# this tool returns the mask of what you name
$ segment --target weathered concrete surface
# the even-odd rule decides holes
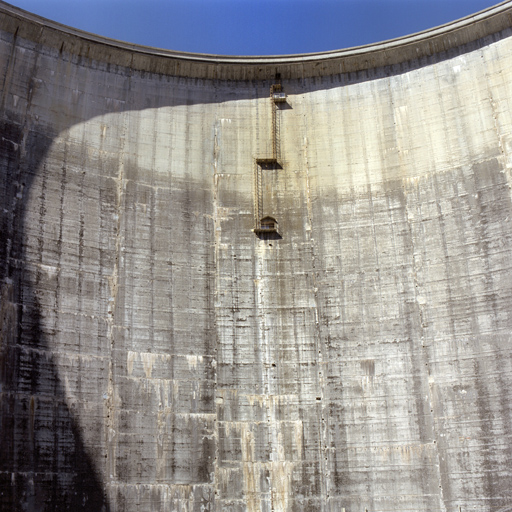
[[[280,72],[289,101],[278,110],[281,170],[263,170],[261,188],[266,212],[277,219],[283,239],[267,240],[254,236],[256,159],[272,155],[269,80],[251,74],[261,62],[202,56],[196,60],[126,47],[48,24],[0,3],[1,156],[1,330],[0,501],[2,510],[221,511],[447,511],[497,511],[512,506],[512,350],[512,206],[511,202],[512,136],[512,4],[506,3],[468,21],[379,47],[379,66],[371,63],[377,47],[317,56],[266,59],[266,73]],[[336,74],[358,61],[358,72]],[[211,67],[218,79],[206,80]]]

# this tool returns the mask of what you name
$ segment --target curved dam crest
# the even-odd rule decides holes
[[[190,56],[118,43],[63,27],[0,2],[1,137],[0,154],[1,189],[0,508],[7,510],[296,511],[499,511],[511,507],[511,443],[512,208],[511,199],[512,5],[507,3],[448,26],[392,42],[322,55],[259,58]]]

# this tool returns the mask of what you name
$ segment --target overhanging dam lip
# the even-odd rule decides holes
[[[127,52],[132,58],[121,60],[121,64],[137,69],[193,78],[234,79],[271,79],[276,72],[280,72],[282,78],[300,78],[358,71],[394,64],[433,55],[478,40],[512,26],[512,0],[508,0],[471,15],[440,26],[397,38],[371,44],[343,49],[312,53],[281,55],[249,56],[223,55],[183,52],[157,48],[112,39],[68,26],[26,11],[0,0],[0,23],[5,29],[18,32],[19,26],[26,25],[19,35],[41,43],[56,47],[56,38],[61,42],[60,48],[75,54],[101,61],[110,62],[109,53]],[[6,23],[5,16],[11,16],[13,23]],[[161,62],[151,64],[147,59]],[[168,61],[168,65],[163,64],[162,59]]]

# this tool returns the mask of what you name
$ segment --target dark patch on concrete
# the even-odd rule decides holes
[[[1,381],[0,422],[2,433],[0,437],[0,509],[5,510],[71,511],[80,510],[108,512],[109,508],[102,486],[83,443],[77,424],[68,406],[53,358],[48,351],[48,338],[51,334],[41,330],[41,309],[38,299],[38,290],[33,289],[25,265],[25,208],[33,179],[54,136],[50,127],[34,126],[30,129],[20,122],[13,121],[14,116],[4,115],[0,128],[0,202],[1,224],[0,263],[0,285],[2,292],[0,327],[0,377]]]

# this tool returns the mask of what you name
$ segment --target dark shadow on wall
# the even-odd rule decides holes
[[[85,445],[78,416],[69,407],[51,342],[54,333],[44,329],[43,318],[48,316],[48,306],[40,304],[41,291],[37,271],[28,268],[28,237],[35,238],[34,226],[27,226],[26,219],[31,189],[37,174],[42,171],[47,153],[59,134],[56,127],[35,123],[30,111],[30,102],[37,94],[37,66],[32,77],[23,77],[18,81],[30,83],[27,112],[23,118],[4,107],[4,99],[15,92],[8,91],[16,66],[15,57],[16,37],[12,39],[11,61],[5,65],[0,81],[4,86],[0,111],[0,386],[0,511],[74,511],[107,512],[111,509],[102,479],[96,468],[103,465],[104,452],[91,457],[92,448]],[[112,108],[105,108],[104,114],[163,107],[194,104],[193,93],[176,98],[171,94],[159,103],[152,99],[130,94],[131,75],[128,71],[123,77],[126,83],[125,97],[112,103]],[[57,109],[62,109],[60,131],[68,129],[77,123],[86,122],[88,118],[66,117],[70,105],[59,105],[60,98],[54,98]],[[234,87],[226,99],[224,95],[218,102],[241,98]],[[45,241],[41,233],[37,243],[40,257]],[[205,103],[217,101],[213,87],[212,94]],[[31,264],[38,263],[31,254]],[[196,84],[198,92],[203,86]]]
[[[268,232],[258,231],[260,232],[255,233],[257,237],[260,240],[264,241],[281,240],[283,237],[280,233],[276,231]]]
[[[35,123],[30,111],[30,103],[38,94],[36,65],[32,77],[20,77],[19,83],[29,82],[27,111],[24,118],[4,107],[5,99],[11,95],[10,86],[16,73],[15,49],[18,45],[15,35],[12,39],[11,61],[5,64],[0,82],[4,84],[0,109],[0,386],[0,511],[75,511],[108,512],[110,508],[104,484],[96,468],[103,465],[104,452],[91,457],[92,447],[85,446],[78,416],[70,409],[52,350],[52,332],[45,331],[42,319],[48,315],[48,307],[39,303],[41,292],[38,276],[28,266],[28,237],[35,238],[34,227],[25,225],[29,198],[35,176],[42,171],[47,153],[60,132],[89,119],[67,116],[70,107],[59,98],[55,98],[54,109],[63,111],[57,116],[62,123],[58,128]],[[170,94],[161,101],[130,93],[131,72],[120,73],[125,81],[124,97],[105,108],[104,114],[172,106],[197,104],[193,98],[200,98],[201,94],[188,93],[178,99]],[[218,99],[219,103],[241,97],[234,86],[228,95]],[[41,235],[37,241],[39,256],[43,251],[45,241]],[[211,95],[204,103],[217,102],[215,88],[211,88]],[[191,89],[201,90],[204,86],[191,79]],[[171,86],[179,80],[170,78]],[[89,110],[83,104],[81,112]]]
[[[66,402],[66,397],[50,347],[47,333],[43,332],[38,294],[26,267],[25,242],[25,210],[33,178],[53,140],[53,133],[40,127],[25,132],[22,120],[5,118],[0,121],[0,197],[2,198],[0,222],[0,282],[1,293],[0,314],[0,510],[55,511],[75,511],[80,510],[108,512],[109,508],[102,484],[84,445],[78,423]]]

